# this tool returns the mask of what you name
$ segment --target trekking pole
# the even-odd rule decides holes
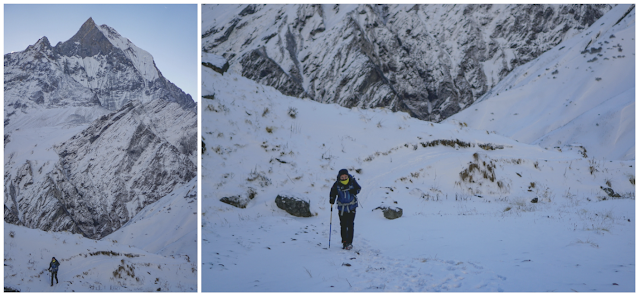
[[[330,242],[331,238],[332,226],[331,228],[332,224],[332,216],[333,204],[331,204],[330,225],[329,241],[329,249],[330,247]]]

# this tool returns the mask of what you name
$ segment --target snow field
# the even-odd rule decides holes
[[[262,86],[231,72],[221,75],[203,67],[202,121],[202,141],[205,148],[202,159],[202,291],[207,292],[307,292],[344,291],[567,292],[634,291],[635,170],[633,161],[612,161],[583,157],[580,147],[566,146],[562,152],[525,144],[482,130],[471,129],[463,122],[436,124],[415,120],[404,114],[378,109],[368,110],[350,109],[282,96],[272,88]],[[341,167],[349,169],[363,188],[355,224],[354,251],[341,251],[338,214],[333,213],[331,243],[329,248],[329,189]],[[274,199],[279,195],[295,195],[310,202],[313,218],[295,218],[275,206]],[[403,208],[403,217],[393,220],[385,219],[376,208],[380,206]],[[243,210],[220,202],[221,197],[240,196],[249,202]],[[601,188],[611,187],[620,197],[610,198]]]
[[[197,268],[194,263],[189,263],[184,256],[168,257],[152,253],[115,241],[93,240],[69,233],[52,233],[13,225],[5,223],[5,265],[5,274],[4,283],[5,287],[25,292],[54,292],[147,291],[195,291]],[[50,286],[51,279],[47,269],[53,256],[61,262],[58,274],[59,283]]]

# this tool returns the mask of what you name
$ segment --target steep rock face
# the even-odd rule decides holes
[[[611,9],[611,5],[210,5],[203,7],[203,28],[202,43],[203,51],[228,58],[232,70],[261,83],[273,86],[284,94],[338,104],[349,107],[385,107],[409,112],[413,117],[439,122],[473,103],[516,67],[534,59],[563,40],[579,33]]]
[[[98,27],[90,17],[71,39],[52,47],[46,37],[21,52],[5,54],[4,58],[5,90],[5,118],[13,111],[7,104],[13,107],[17,106],[23,109],[35,105],[48,107],[83,106],[99,105],[110,110],[117,110],[131,100],[149,101],[157,98],[178,103],[184,108],[195,108],[195,101],[166,79],[155,66],[152,56],[147,52],[135,46],[127,39],[121,36],[113,29],[105,25]]]
[[[177,186],[186,184],[196,176],[196,150],[191,144],[195,144],[197,130],[195,112],[181,109],[176,104],[161,100],[154,100],[144,104],[139,101],[130,102],[117,111],[102,117],[80,133],[55,147],[59,160],[45,177],[34,183],[30,162],[25,163],[18,171],[15,177],[7,177],[4,184],[9,186],[5,191],[5,221],[39,229],[56,231],[67,230],[82,234],[90,238],[99,239],[118,229],[147,205],[154,202],[173,191]]]

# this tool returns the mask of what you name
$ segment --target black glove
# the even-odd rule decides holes
[[[330,203],[332,206],[335,202],[335,198],[330,198]]]

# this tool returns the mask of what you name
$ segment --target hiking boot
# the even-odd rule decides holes
[[[352,244],[347,244],[345,249],[347,250],[351,250],[353,248]]]

